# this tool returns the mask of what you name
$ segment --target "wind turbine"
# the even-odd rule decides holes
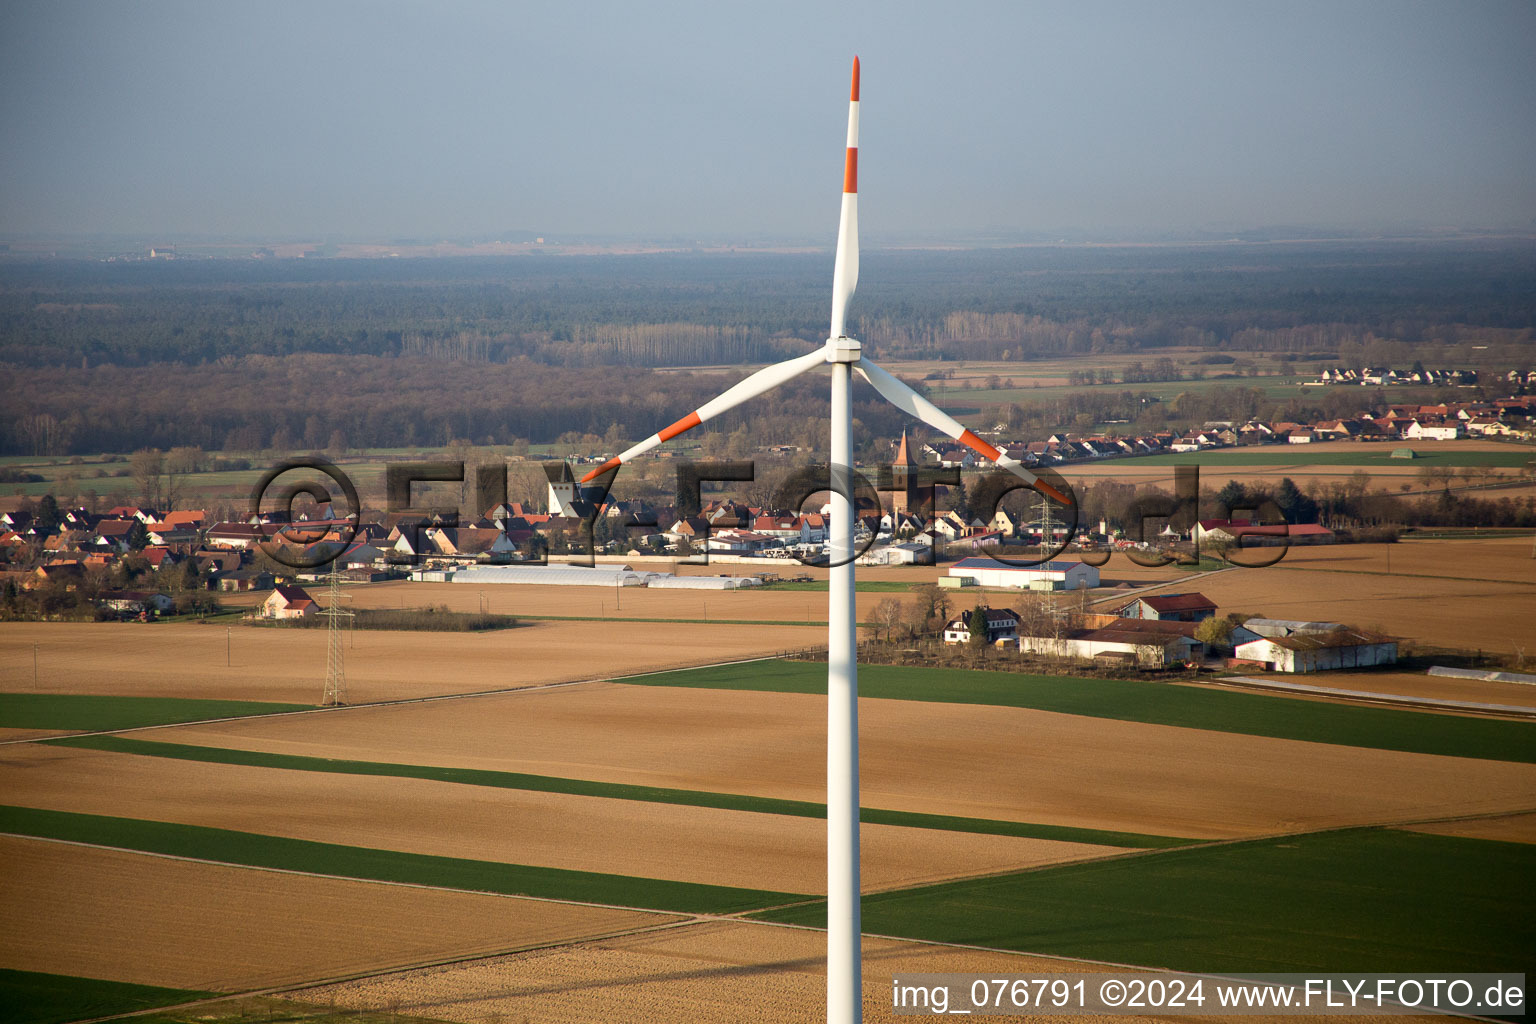
[[[587,473],[583,485],[693,428],[818,366],[831,365],[830,452],[833,478],[829,548],[827,796],[828,950],[827,999],[829,1023],[848,1024],[861,1020],[859,813],[855,584],[853,558],[854,509],[852,479],[852,372],[857,372],[889,402],[952,439],[967,446],[1053,500],[1070,506],[1070,498],[968,429],[862,354],[860,343],[846,334],[846,309],[858,279],[857,181],[860,67],[857,56],[853,61],[841,212],[834,268],[830,331],[824,347],[755,372],[679,420]]]

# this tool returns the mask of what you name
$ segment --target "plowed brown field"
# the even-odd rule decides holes
[[[1536,766],[1352,748],[995,707],[865,699],[860,702],[862,803],[870,807],[1211,838],[1524,808],[1536,785]],[[152,738],[319,756],[447,765],[820,801],[824,793],[824,698],[816,696],[585,683],[576,687],[396,708],[359,708],[335,714],[157,730]]]
[[[708,620],[779,621],[791,623],[826,623],[827,592],[770,588],[727,591],[702,591],[630,587],[620,591],[607,587],[498,584],[421,583],[401,581],[354,588],[353,608],[391,608],[440,604],[458,612],[477,612],[483,599],[495,614],[662,618],[701,620],[690,625],[690,630],[734,628],[708,626]],[[885,599],[912,600],[911,596],[900,592],[860,592],[857,596],[860,621],[867,621],[875,604]],[[698,569],[693,575],[747,574],[761,570],[748,566],[725,565]],[[914,582],[932,582],[941,572],[928,566]],[[611,627],[598,622],[585,625],[606,635]],[[777,571],[792,572],[782,566],[773,566]]]
[[[1531,536],[1455,539],[1415,539],[1411,536],[1394,544],[1360,544],[1300,546],[1288,550],[1282,565],[1291,568],[1313,568],[1386,575],[1389,554],[1393,575],[1508,581],[1536,586],[1536,559],[1532,558],[1533,540]]]
[[[579,939],[675,920],[663,915],[213,865],[36,840],[0,836],[0,905],[5,908],[6,927],[0,930],[0,967],[192,989],[236,991],[344,976],[358,972]]]
[[[637,672],[774,654],[827,642],[825,626],[708,627],[681,623],[597,623],[545,621],[510,629],[478,633],[358,631],[347,640],[346,663],[349,702],[358,703],[488,690],[599,676],[606,671]],[[326,675],[326,630],[235,626],[230,644],[232,667],[226,667],[226,631],[218,626],[174,623],[8,623],[0,631],[0,691],[32,692],[32,644],[39,644],[40,692],[170,697],[194,697],[308,703],[319,703]]]
[[[493,1020],[546,1022],[550,1024],[654,1024],[659,1021],[707,1024],[817,1024],[825,1019],[825,936],[824,932],[733,922],[706,922],[614,939],[374,978],[295,993],[294,998],[362,1010],[396,1008],[399,1012],[471,1024]],[[912,1020],[892,1013],[891,981],[896,973],[981,973],[991,975],[1048,974],[1095,969],[1083,963],[999,952],[965,950],[916,942],[866,937],[863,941],[863,1020],[873,1022]],[[1144,1024],[1153,1018],[1115,1017],[1116,1024]],[[1101,1021],[1110,1019],[1079,1016],[1074,1021]]]
[[[165,821],[424,854],[799,893],[823,893],[825,884],[825,822],[816,819],[634,801],[508,790],[436,782],[230,766],[64,748],[26,747],[0,750],[0,782],[9,804]],[[1116,849],[1091,845],[868,824],[863,829],[863,880],[873,890],[1117,853]]]
[[[1536,585],[1448,578],[1432,579],[1295,568],[1284,562],[1274,567],[1227,570],[1198,580],[1194,588],[1216,603],[1222,613],[1259,613],[1272,618],[1337,621],[1432,645],[1512,653],[1519,644],[1532,650],[1531,623],[1536,620]]]

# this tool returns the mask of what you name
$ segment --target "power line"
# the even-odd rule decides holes
[[[332,569],[328,576],[328,605],[324,612],[328,619],[327,634],[327,673],[320,706],[340,706],[346,703],[345,647],[341,624],[343,619],[348,620],[349,627],[356,613],[340,609],[344,597],[341,586],[342,579],[338,559],[332,562]]]

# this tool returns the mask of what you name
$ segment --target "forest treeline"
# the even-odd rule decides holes
[[[671,256],[473,259],[106,262],[0,260],[0,454],[68,454],[187,446],[236,451],[441,445],[457,437],[478,443],[553,442],[571,435],[633,441],[675,419],[741,375],[657,373],[665,367],[763,364],[805,351],[824,337],[829,257],[822,255]],[[1148,375],[1121,375],[1127,386],[1157,377],[1168,345],[1211,349],[1195,363],[1231,362],[1221,350],[1237,348],[1338,363],[1527,368],[1536,356],[1536,246],[1529,241],[866,253],[853,326],[875,357],[1012,360],[1145,352]],[[1177,420],[1238,419],[1264,411],[1290,419],[1349,414],[1374,395],[1324,393],[1282,407],[1236,384],[1157,403],[1133,389],[999,408],[1000,419],[1023,431],[1114,421],[1154,428]],[[824,426],[825,385],[813,379],[796,383],[751,411],[756,436],[817,449]],[[862,398],[856,412],[871,433],[895,436],[903,421],[885,404]],[[740,411],[711,426],[729,433],[746,421]]]
[[[626,440],[648,436],[731,385],[741,374],[666,372],[613,367],[578,369],[546,366],[525,360],[493,366],[370,356],[304,354],[283,358],[256,356],[194,367],[99,367],[87,370],[52,368],[28,370],[29,392],[22,404],[0,409],[0,446],[19,453],[67,454],[194,446],[210,451],[271,451],[286,455],[305,451],[398,446],[442,446],[457,438],[481,444],[547,443],[572,435],[604,439],[614,451]],[[827,384],[824,373],[793,381],[764,398],[712,420],[713,430],[731,432],[750,420],[754,436],[819,450],[825,447]],[[905,415],[862,387],[853,410],[862,430],[888,437],[901,432]]]
[[[824,337],[830,257],[815,255],[670,256],[419,260],[229,260],[107,263],[82,261],[0,262],[0,363],[24,367],[208,363],[232,356],[328,353],[499,363],[526,359],[552,366],[669,366],[752,363],[771,360]],[[899,357],[1018,359],[1150,350],[1172,346],[1253,349],[1351,361],[1376,346],[1445,347],[1454,358],[1517,356],[1529,346],[1536,321],[1536,246],[1527,241],[1434,243],[893,252],[867,252],[852,314],[856,331],[876,354]]]

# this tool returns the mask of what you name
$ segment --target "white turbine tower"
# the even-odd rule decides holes
[[[841,214],[834,269],[830,334],[822,348],[757,371],[686,416],[586,474],[584,484],[700,424],[825,363],[831,366],[830,456],[835,485],[831,494],[828,677],[827,791],[828,974],[827,979],[828,1020],[834,1024],[853,1024],[861,1019],[859,813],[855,584],[853,558],[854,508],[852,479],[852,372],[858,371],[886,400],[949,437],[969,447],[1053,500],[1070,505],[1066,496],[985,441],[862,354],[860,342],[845,335],[846,308],[858,279],[857,178],[860,61],[853,63]]]

